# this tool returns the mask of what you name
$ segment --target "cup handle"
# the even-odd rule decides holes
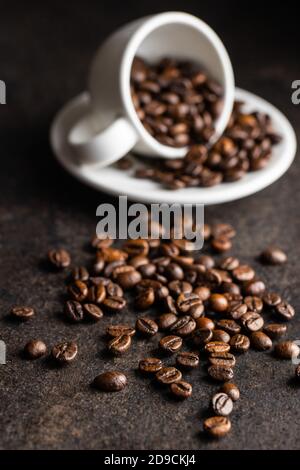
[[[99,165],[103,167],[109,165],[118,160],[132,150],[138,139],[137,133],[131,123],[124,117],[119,117],[105,129],[100,131],[97,127],[97,120],[95,116],[91,115],[86,115],[79,120],[71,129],[68,136],[68,143],[73,149],[79,164],[84,164],[86,163]]]

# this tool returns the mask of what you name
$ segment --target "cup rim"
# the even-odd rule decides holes
[[[121,60],[120,69],[120,90],[124,108],[127,116],[137,131],[141,139],[145,141],[147,145],[153,149],[156,155],[160,155],[166,158],[179,158],[185,156],[188,148],[187,146],[176,148],[164,145],[159,142],[147,132],[137,115],[131,98],[130,87],[130,75],[133,60],[139,47],[148,35],[158,28],[165,25],[173,23],[178,23],[187,25],[195,29],[206,37],[212,44],[219,58],[223,73],[224,79],[224,102],[222,111],[217,121],[217,129],[211,140],[211,144],[218,138],[225,129],[231,115],[234,101],[234,74],[229,56],[220,38],[210,26],[202,20],[193,15],[183,12],[166,12],[145,17],[143,22],[129,40]]]

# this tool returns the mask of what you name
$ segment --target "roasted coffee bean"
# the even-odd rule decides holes
[[[272,348],[272,341],[269,336],[261,331],[256,331],[258,332],[253,332],[250,337],[251,345],[256,349],[262,351],[268,350]]]
[[[287,326],[284,324],[278,324],[274,323],[272,324],[266,325],[264,328],[265,333],[271,338],[274,339],[280,338],[281,336],[285,335],[287,330]]]
[[[118,371],[108,371],[99,375],[94,379],[93,383],[94,387],[102,391],[109,392],[115,392],[123,390],[127,384],[127,380],[126,375]]]
[[[108,277],[112,276],[113,273],[116,268],[125,265],[125,260],[119,259],[121,260],[117,260],[107,263],[104,269],[104,276]],[[102,253],[98,253],[102,256],[104,265],[105,265],[105,263],[104,258]]]
[[[212,237],[216,238],[223,237],[223,236],[229,239],[233,238],[236,236],[236,232],[232,225],[225,223],[218,223],[213,225],[212,224],[211,231]]]
[[[71,259],[70,255],[66,250],[62,249],[51,249],[48,253],[48,258],[51,264],[55,267],[59,269],[62,269],[68,267],[71,263]]]
[[[162,301],[169,296],[169,291],[167,287],[163,285],[164,286],[159,287],[155,292],[155,298],[158,302]]]
[[[232,400],[227,394],[223,392],[218,392],[220,393],[215,394],[212,399],[212,407],[216,415],[221,416],[229,416],[231,413],[233,409],[233,404]]]
[[[112,245],[114,241],[113,239],[109,238],[107,238],[107,234],[101,234],[98,238],[98,235],[93,236],[92,240],[91,241],[91,246],[94,248],[99,250],[103,248],[106,248]]]
[[[272,265],[283,264],[287,261],[287,256],[281,249],[277,247],[271,246],[264,250],[261,255],[261,259],[266,263]]]
[[[185,281],[174,280],[170,282],[169,281],[168,287],[171,294],[177,296],[181,294],[182,293],[191,293],[193,289],[191,284]]]
[[[83,309],[82,305],[79,302],[70,300],[66,302],[64,310],[65,314],[69,320],[73,321],[74,322],[78,322],[82,321],[83,317]]]
[[[200,299],[203,302],[209,299],[211,293],[209,288],[205,286],[197,286],[199,287],[195,287],[193,291]]]
[[[127,325],[121,324],[117,324],[113,325],[109,325],[106,330],[106,332],[109,336],[114,337],[119,337],[125,335],[130,337],[135,335],[136,330],[133,328]]]
[[[139,293],[135,300],[135,306],[136,306],[138,310],[145,310],[152,306],[155,300],[155,294],[153,289],[152,288],[148,288]]]
[[[244,299],[244,303],[245,303],[249,311],[252,311],[260,314],[263,309],[263,302],[261,298],[254,296],[246,296]]]
[[[177,355],[176,360],[177,365],[182,368],[186,370],[189,370],[198,367],[199,363],[199,355],[193,352],[182,352]]]
[[[180,380],[171,384],[170,389],[172,393],[176,398],[183,399],[189,398],[192,394],[192,385],[184,380]]]
[[[21,320],[26,320],[34,316],[35,312],[35,311],[32,307],[24,306],[16,306],[12,308],[10,313],[13,317],[18,319]]]
[[[278,316],[282,319],[287,321],[291,320],[294,316],[295,315],[295,311],[293,307],[289,303],[282,301],[284,302],[282,302],[275,306],[275,311]]]
[[[264,320],[262,316],[259,314],[255,312],[247,311],[240,319],[242,325],[247,331],[251,332],[258,331],[262,329],[264,324]]]
[[[224,382],[228,381],[232,379],[234,374],[232,368],[228,367],[225,367],[217,365],[211,365],[208,369],[208,373],[211,378],[215,380],[220,382]]]
[[[47,350],[46,344],[43,341],[39,340],[30,340],[25,346],[24,351],[27,358],[32,359],[36,359],[41,357],[45,355]]]
[[[163,365],[162,361],[160,359],[151,357],[149,357],[144,359],[139,362],[139,370],[144,373],[156,373],[162,369]]]
[[[130,348],[131,344],[131,336],[127,335],[120,335],[122,336],[115,337],[110,340],[108,344],[108,350],[112,353],[116,355],[120,355],[123,354]]]
[[[156,273],[156,268],[155,264],[151,263],[149,263],[144,265],[143,265],[138,268],[138,271],[141,273],[142,277],[146,278],[150,278],[152,276]]]
[[[227,310],[228,308],[228,301],[224,295],[215,293],[217,294],[212,294],[210,298],[210,306],[213,311],[218,312],[223,312]]]
[[[170,312],[176,315],[177,313],[176,304],[172,296],[169,295],[163,299],[163,303],[166,311]]]
[[[238,258],[232,256],[228,256],[224,258],[223,258],[220,263],[219,266],[220,268],[225,270],[232,271],[237,268],[238,268],[239,264],[239,262]]]
[[[240,398],[240,392],[237,386],[233,383],[228,382],[224,384],[223,384],[220,390],[220,392],[222,392],[228,395],[231,399],[231,400],[235,402],[236,401]]]
[[[183,342],[181,337],[173,335],[163,337],[159,342],[159,345],[161,349],[165,352],[173,354],[174,353],[180,350],[181,347]]]
[[[103,317],[103,312],[100,307],[94,304],[90,303],[85,303],[87,304],[83,304],[83,308],[84,314],[88,318],[96,321]]]
[[[89,274],[86,268],[82,266],[78,266],[78,267],[73,268],[72,273],[72,277],[74,281],[79,280],[84,282],[88,280],[89,278]]]
[[[141,239],[135,239],[137,240],[130,239],[132,240],[127,240],[123,246],[123,250],[128,253],[129,256],[147,256],[147,255],[149,251],[149,246],[147,242],[147,240]]]
[[[117,282],[122,288],[123,289],[128,290],[133,288],[137,284],[141,281],[142,277],[139,271],[135,270],[131,271],[122,273],[117,276]]]
[[[183,293],[178,296],[177,301],[177,306],[180,311],[184,313],[188,312],[191,307],[195,305],[198,305],[200,300],[198,296],[199,295],[197,295],[193,293]]]
[[[250,341],[248,337],[244,335],[240,334],[237,334],[233,336],[230,341],[230,347],[235,351],[240,353],[245,352],[249,349],[250,345]]]
[[[240,282],[249,281],[251,281],[255,276],[255,272],[250,266],[246,265],[239,265],[238,267],[234,269],[232,273],[235,279]]]
[[[281,303],[282,301],[281,296],[276,293],[270,292],[266,292],[263,297],[263,302],[265,306],[270,307],[270,308],[275,307]]]
[[[238,320],[243,315],[247,312],[248,308],[246,304],[241,301],[231,301],[230,303],[229,301],[228,314],[233,320]]]
[[[230,239],[224,236],[219,236],[218,238],[214,238],[211,242],[211,247],[216,251],[220,253],[222,253],[228,251],[232,248],[232,243]]]
[[[218,327],[226,331],[227,333],[231,335],[238,334],[241,330],[240,324],[239,326],[234,320],[228,319],[222,319],[218,321],[217,320],[216,324]]]
[[[196,323],[194,319],[188,315],[184,315],[176,320],[176,322],[169,328],[170,332],[171,332],[177,335],[182,336],[184,337],[189,335],[194,331],[196,327]]]
[[[109,280],[109,281],[106,286],[105,284],[106,291],[106,295],[109,297],[115,297],[115,296],[119,297],[123,297],[124,294],[122,288],[117,284]]]
[[[202,317],[196,320],[196,325],[197,329],[207,329],[212,330],[215,328],[215,324],[213,320],[207,317]]]
[[[128,259],[128,254],[124,251],[119,249],[110,247],[105,247],[107,248],[102,249],[102,254],[106,263],[110,263],[115,261],[119,262],[122,261],[126,261],[127,257]]]
[[[70,362],[74,360],[78,352],[78,348],[76,343],[74,342],[65,342],[55,345],[52,349],[52,357],[58,362],[62,364],[64,364]]]
[[[212,340],[213,335],[213,331],[211,329],[205,328],[202,328],[198,329],[193,332],[192,339],[195,346],[201,347],[208,343]]]
[[[226,417],[220,416],[212,416],[214,417],[207,418],[204,422],[204,431],[210,436],[214,438],[219,438],[223,437],[228,434],[231,428],[231,424],[230,420]]]
[[[225,367],[234,367],[236,363],[236,360],[233,354],[227,352],[225,353],[211,353],[208,359],[210,364],[213,365]]]
[[[85,300],[88,294],[88,288],[86,284],[84,282],[80,281],[76,281],[68,287],[68,291],[71,297],[76,301],[81,302]]]
[[[161,315],[160,315],[157,322],[160,330],[165,331],[163,330],[167,330],[177,321],[178,317],[175,314],[171,313],[166,313]]]
[[[204,315],[205,308],[201,300],[197,306],[197,304],[193,306],[189,309],[188,314],[195,320],[196,320]]]
[[[149,318],[143,317],[141,317],[137,319],[136,324],[136,330],[143,335],[148,336],[154,336],[158,331],[158,327],[157,323],[153,320]]]
[[[243,287],[245,294],[249,296],[262,296],[264,293],[266,288],[265,284],[262,280],[256,279],[253,280],[248,282],[243,286]]]
[[[225,331],[221,329],[214,329],[212,332],[212,341],[220,341],[225,343],[229,343],[230,339],[230,335]]]
[[[110,297],[106,297],[103,302],[103,306],[108,310],[112,312],[115,312],[120,311],[124,309],[126,305],[126,301],[124,298],[116,296],[112,296]]]
[[[169,385],[173,383],[177,382],[181,380],[182,375],[180,371],[174,367],[163,367],[163,368],[159,370],[156,374],[156,378],[158,382],[164,385]]]
[[[213,257],[208,255],[202,255],[198,258],[197,262],[202,265],[205,266],[206,269],[211,269],[215,267],[215,261]]]
[[[106,287],[102,284],[101,283],[97,285],[93,285],[88,289],[87,298],[90,301],[88,302],[99,304],[103,302],[106,296]]]
[[[132,266],[136,269],[138,269],[142,266],[149,264],[149,258],[143,255],[136,255],[138,256],[134,256],[128,260],[128,264]]]
[[[281,342],[276,344],[275,347],[275,353],[277,357],[284,359],[289,359],[296,358],[299,356],[300,350],[296,343],[292,341],[283,341]]]
[[[206,343],[204,348],[206,352],[210,354],[215,353],[222,353],[229,352],[230,348],[230,346],[228,343],[224,343],[219,341],[211,341],[207,343]]]

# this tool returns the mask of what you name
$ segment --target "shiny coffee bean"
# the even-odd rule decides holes
[[[274,323],[267,325],[264,328],[265,333],[272,339],[277,339],[281,337],[286,334],[287,330],[287,326],[285,324],[281,324]]]
[[[191,293],[193,289],[191,284],[185,281],[174,280],[170,282],[169,281],[168,287],[171,294],[177,296],[181,294],[182,293]]]
[[[35,312],[35,311],[32,307],[24,306],[16,306],[11,309],[11,316],[17,319],[21,320],[25,320],[29,319],[34,316]]]
[[[103,312],[100,307],[94,304],[90,303],[87,303],[83,305],[83,310],[84,314],[88,319],[96,321],[103,317]]]
[[[135,305],[138,310],[145,310],[151,307],[153,304],[155,300],[155,293],[153,289],[152,288],[148,288],[139,293],[135,300]]]
[[[106,296],[106,287],[101,283],[97,284],[99,285],[92,285],[88,290],[87,298],[91,304],[92,303],[101,304],[104,300]]]
[[[232,271],[237,268],[238,268],[239,264],[240,264],[238,258],[232,256],[228,256],[224,258],[223,258],[220,263],[219,265],[220,269],[229,270],[227,271]]]
[[[82,305],[79,302],[70,300],[65,303],[64,311],[67,318],[73,322],[78,322],[82,321],[84,314]]]
[[[52,349],[52,357],[58,362],[62,364],[65,364],[70,362],[74,360],[78,352],[78,348],[76,343],[74,342],[65,342],[55,345]]]
[[[261,255],[262,260],[266,263],[269,264],[273,265],[282,264],[286,263],[287,259],[287,255],[280,248],[271,246],[264,250]]]
[[[222,319],[216,322],[217,327],[222,329],[228,333],[230,335],[238,334],[241,330],[241,328],[239,324],[234,321],[236,320],[226,319]]]
[[[195,305],[198,305],[200,300],[198,296],[199,295],[197,295],[193,293],[183,293],[178,296],[177,301],[177,306],[180,312],[184,313],[188,312],[191,307]]]
[[[215,353],[224,353],[229,352],[230,348],[230,346],[228,343],[224,343],[219,341],[211,341],[207,343],[206,342],[204,349],[206,352],[210,354]]]
[[[247,312],[248,308],[246,304],[241,301],[231,301],[230,303],[229,301],[228,314],[233,320],[237,320],[241,318],[241,316],[245,314]]]
[[[149,318],[143,317],[141,317],[137,319],[136,324],[136,330],[141,334],[147,336],[154,336],[158,331],[158,324],[153,320]]]
[[[106,297],[103,302],[103,306],[109,311],[112,312],[116,312],[120,311],[124,309],[126,305],[126,301],[124,298],[116,296],[112,296],[110,297]]]
[[[127,384],[127,380],[126,375],[118,371],[108,371],[99,375],[94,379],[93,383],[94,387],[102,391],[109,392],[115,392],[123,390]]]
[[[228,352],[224,353],[225,352],[221,353],[211,353],[209,357],[208,358],[209,363],[212,365],[224,367],[234,367],[236,363],[236,360],[234,355]]]
[[[109,325],[106,330],[107,335],[108,335],[112,337],[117,337],[125,335],[128,336],[134,336],[136,331],[135,329],[128,325],[122,324],[117,324],[113,325]]]
[[[218,312],[223,312],[227,310],[228,306],[228,301],[224,295],[220,294],[212,294],[210,298],[210,306],[213,311]]]
[[[139,271],[135,270],[131,271],[122,273],[117,276],[117,283],[123,288],[121,289],[127,290],[131,289],[134,287],[141,281],[142,277]]]
[[[212,399],[212,407],[216,415],[221,416],[229,416],[231,413],[233,409],[233,402],[231,398],[225,393],[223,392],[219,392],[214,395]]]
[[[229,343],[230,341],[230,335],[225,331],[221,329],[216,329],[212,331],[212,341],[220,341],[225,343]]]
[[[232,248],[232,243],[230,239],[224,236],[219,236],[218,238],[214,238],[211,242],[211,247],[216,251],[220,253],[222,253],[228,251]]]
[[[89,274],[86,268],[82,266],[78,266],[78,267],[73,268],[72,273],[72,277],[74,281],[79,280],[84,282],[88,280],[89,278]]]
[[[165,310],[174,314],[175,316],[177,313],[177,311],[176,304],[172,296],[168,295],[163,300],[163,304],[165,308]]]
[[[256,331],[258,332],[253,332],[250,337],[251,345],[256,349],[260,351],[264,351],[268,350],[272,348],[272,341],[269,336],[261,331]]]
[[[81,302],[85,300],[88,294],[88,288],[86,284],[84,282],[80,281],[76,281],[68,287],[68,291],[72,299],[76,301]]]
[[[183,380],[179,380],[179,381],[172,383],[171,384],[170,388],[171,392],[176,398],[183,399],[189,398],[192,394],[192,385],[189,383]]]
[[[212,416],[214,417],[207,418],[204,422],[204,431],[210,436],[214,438],[220,438],[226,436],[229,432],[231,428],[231,424],[230,420],[226,417],[220,416]]]
[[[281,297],[279,294],[271,292],[266,292],[263,297],[263,302],[265,306],[271,308],[275,307],[281,303],[282,301]]]
[[[300,350],[297,344],[292,341],[283,341],[281,342],[276,344],[275,347],[275,352],[276,356],[282,359],[289,359],[296,358],[299,356]]]
[[[139,370],[144,373],[157,373],[158,371],[162,369],[163,365],[162,361],[160,359],[151,357],[149,357],[144,359],[139,362]]]
[[[193,352],[182,352],[178,354],[176,358],[176,362],[179,367],[183,369],[188,370],[198,367],[199,363],[199,355]]]
[[[203,346],[211,341],[213,336],[213,332],[211,329],[205,328],[201,328],[194,331],[192,337],[193,344],[198,347],[202,347]]]
[[[125,353],[130,348],[131,344],[131,336],[127,335],[120,335],[122,336],[115,337],[110,340],[107,347],[110,352],[116,355],[121,355]]]
[[[194,288],[193,292],[197,295],[202,302],[208,300],[211,294],[211,292],[209,288],[205,286],[201,286]]]
[[[66,250],[62,249],[53,249],[48,252],[48,258],[51,264],[58,269],[63,269],[71,265],[71,259],[70,255]]]
[[[163,367],[163,368],[159,370],[156,374],[156,378],[159,383],[165,385],[169,385],[173,383],[177,382],[181,380],[182,375],[180,371],[174,367]]]
[[[240,392],[238,388],[234,383],[228,382],[224,384],[223,384],[220,390],[220,392],[222,392],[228,395],[231,399],[234,402],[240,399]]]
[[[176,320],[176,322],[170,326],[169,331],[177,335],[184,337],[189,335],[194,331],[196,327],[196,323],[195,320],[188,315],[184,315]]]
[[[213,320],[207,317],[202,317],[196,320],[196,325],[197,329],[207,329],[212,330],[215,328],[215,324]]]
[[[157,322],[160,330],[164,331],[169,329],[177,320],[178,318],[175,314],[171,313],[166,313],[159,316]]]
[[[172,354],[180,350],[181,347],[183,342],[181,337],[173,335],[169,335],[162,338],[159,342],[159,346],[164,352]]]
[[[244,303],[247,307],[249,311],[252,311],[260,314],[263,309],[263,302],[261,298],[254,296],[246,296],[244,299]]]
[[[282,301],[284,302],[282,302],[275,306],[275,311],[278,317],[279,317],[283,320],[288,321],[292,319],[295,315],[295,309],[289,303]]]
[[[127,240],[123,246],[124,251],[127,252],[129,256],[147,256],[147,255],[149,251],[149,246],[147,240],[141,239],[135,239],[137,240],[130,239],[132,240]]]
[[[232,337],[230,341],[230,347],[236,352],[241,353],[245,352],[249,349],[250,345],[250,341],[248,337],[244,335],[240,334],[237,334]]]
[[[215,365],[211,365],[208,369],[208,373],[210,377],[216,381],[223,382],[230,381],[233,377],[234,374],[232,368]]]
[[[43,341],[39,340],[31,340],[25,345],[24,352],[27,358],[32,359],[37,359],[45,355],[47,351],[47,349],[46,345]]]
[[[235,279],[240,282],[249,281],[251,281],[255,276],[255,272],[250,266],[246,265],[239,265],[238,267],[234,269],[232,273]]]
[[[253,280],[246,283],[245,284],[243,287],[243,289],[246,295],[251,296],[262,296],[264,293],[266,289],[266,287],[265,283],[261,280],[257,279],[253,279]]]
[[[222,236],[226,237],[230,239],[234,238],[236,236],[236,232],[232,225],[231,225],[227,223],[217,223],[211,226],[211,233],[212,237],[217,238]]]
[[[243,315],[240,319],[242,325],[248,332],[252,332],[261,330],[262,329],[264,324],[264,320],[262,316],[255,312],[253,312],[249,311]]]

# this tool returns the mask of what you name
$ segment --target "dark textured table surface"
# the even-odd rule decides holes
[[[69,246],[76,263],[88,261],[91,255],[84,247],[96,225],[95,210],[99,203],[111,199],[76,182],[57,165],[49,148],[48,133],[50,123],[56,111],[69,99],[85,88],[88,65],[97,46],[105,36],[122,23],[145,14],[171,9],[187,10],[200,16],[219,32],[231,55],[238,85],[264,96],[286,113],[299,134],[300,128],[300,108],[291,104],[291,82],[299,77],[299,29],[292,9],[270,11],[260,6],[251,11],[239,11],[237,2],[219,2],[213,7],[207,2],[114,2],[27,2],[22,4],[13,0],[1,6],[0,27],[0,78],[7,83],[7,106],[0,106],[1,187],[0,224],[0,339],[7,343],[7,365],[0,365],[0,447],[4,449],[60,448],[67,449],[297,449],[300,443],[299,432],[300,421],[299,390],[292,380],[294,366],[288,361],[278,361],[270,354],[248,353],[240,359],[235,372],[242,396],[233,413],[231,435],[219,442],[208,441],[201,433],[202,419],[206,414],[210,397],[215,387],[206,381],[204,370],[200,369],[189,375],[194,388],[193,398],[178,404],[136,374],[137,360],[155,347],[155,341],[136,341],[127,357],[109,361],[103,351],[105,344],[103,334],[110,318],[106,317],[97,324],[68,326],[60,317],[64,275],[46,272],[41,261],[50,246]],[[254,262],[260,275],[294,304],[297,312],[296,319],[289,327],[289,337],[300,340],[299,245],[299,191],[300,165],[297,157],[295,163],[283,178],[260,193],[240,201],[206,209],[206,221],[229,221],[239,232],[232,251],[246,261],[251,261],[267,244],[277,242],[290,255],[288,264],[281,267],[264,267]],[[27,339],[41,337],[50,345],[59,340],[73,338],[79,342],[79,357],[71,366],[63,370],[52,367],[47,360],[26,361],[19,354]],[[127,371],[129,384],[121,394],[104,394],[93,392],[88,385],[96,374],[112,367]],[[17,303],[31,304],[37,311],[36,318],[24,324],[13,324],[7,317],[10,307]],[[134,313],[126,313],[122,319],[134,322]]]

